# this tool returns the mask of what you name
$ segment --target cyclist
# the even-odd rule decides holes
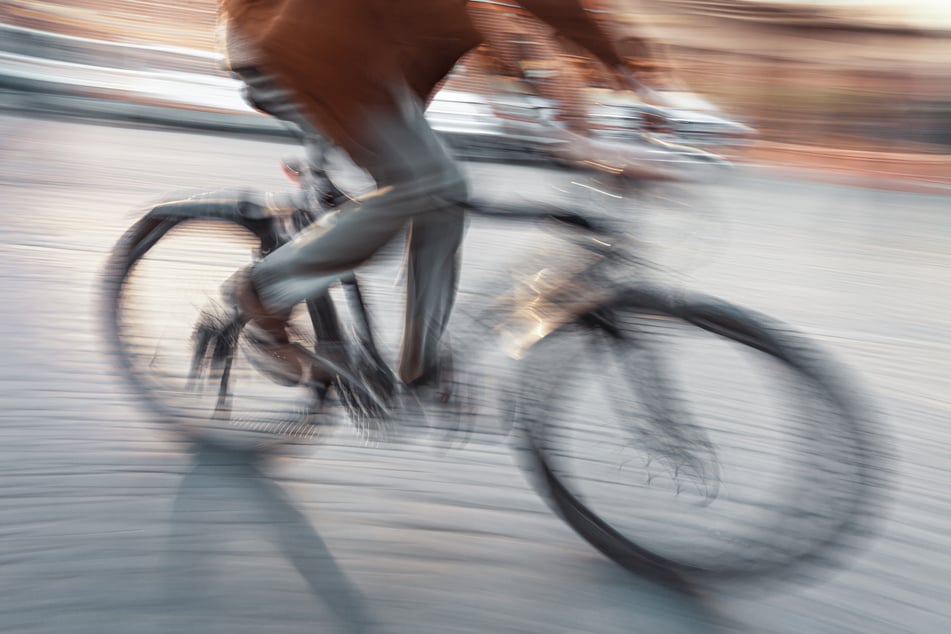
[[[458,251],[464,232],[464,205],[468,192],[463,175],[423,116],[423,102],[461,56],[484,40],[466,13],[465,0],[218,0],[232,28],[260,61],[254,65],[267,71],[293,95],[295,109],[374,178],[377,190],[343,207],[332,225],[316,225],[233,278],[229,293],[248,324],[245,332],[257,349],[272,378],[291,385],[306,381],[311,370],[310,354],[289,341],[287,323],[292,307],[327,290],[342,274],[360,265],[402,230],[408,227],[406,312],[398,375],[410,387],[439,383],[439,344],[452,308],[458,274]],[[519,0],[519,4],[618,74],[628,73],[610,40],[577,0]]]

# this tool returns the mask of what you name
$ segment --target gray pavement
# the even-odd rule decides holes
[[[354,632],[368,622],[373,632],[666,632],[947,632],[951,539],[945,529],[951,508],[946,425],[951,359],[949,348],[951,222],[947,198],[773,179],[751,172],[654,201],[667,210],[651,222],[665,248],[657,257],[679,273],[671,279],[769,313],[804,330],[860,373],[897,439],[896,498],[880,536],[837,570],[805,584],[779,584],[766,591],[714,586],[704,589],[704,601],[685,597],[625,573],[592,550],[559,521],[527,485],[503,438],[487,438],[445,453],[410,444],[369,448],[342,429],[326,446],[259,465],[232,454],[192,451],[144,413],[103,351],[95,292],[107,251],[145,203],[173,190],[253,186],[284,188],[277,160],[294,150],[285,144],[205,134],[131,129],[0,116],[0,177],[4,206],[0,236],[3,360],[0,364],[0,500],[0,632]],[[535,197],[563,177],[532,169],[478,164],[469,167],[477,190]],[[493,272],[497,257],[522,239],[517,230],[473,226],[466,251],[467,275],[475,279]]]

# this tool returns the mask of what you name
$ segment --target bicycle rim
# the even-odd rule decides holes
[[[556,508],[584,538],[626,567],[730,576],[751,576],[791,569],[798,563],[826,561],[847,538],[866,532],[871,518],[870,496],[882,485],[877,470],[885,466],[875,425],[854,400],[854,392],[803,339],[758,316],[712,299],[672,303],[661,292],[628,292],[611,304],[609,329],[576,325],[562,329],[533,349],[527,361],[527,383],[520,399],[520,418],[528,430],[546,489]]]

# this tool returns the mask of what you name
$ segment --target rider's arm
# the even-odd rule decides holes
[[[578,0],[518,0],[523,7],[553,27],[562,36],[581,46],[611,69],[617,69],[623,65],[622,57],[615,48],[610,38],[584,8]]]
[[[553,27],[562,36],[585,48],[588,52],[605,64],[615,75],[621,84],[634,91],[645,101],[657,105],[667,105],[665,99],[650,87],[639,81],[617,50],[612,39],[597,23],[578,0],[519,0],[522,6]]]

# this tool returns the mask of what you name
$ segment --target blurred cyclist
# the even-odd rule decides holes
[[[452,308],[458,274],[458,251],[464,232],[464,205],[468,191],[463,175],[424,118],[424,102],[460,57],[484,40],[469,17],[463,0],[219,0],[233,33],[253,55],[256,71],[269,74],[294,97],[288,105],[305,117],[303,124],[322,133],[375,179],[378,190],[344,207],[332,226],[315,225],[234,279],[231,297],[248,322],[246,332],[268,365],[269,376],[291,386],[310,379],[310,354],[289,340],[286,327],[293,306],[326,291],[342,274],[360,265],[402,230],[408,228],[406,313],[399,370],[400,379],[410,387],[436,384],[439,380],[439,342]],[[626,75],[622,60],[606,34],[576,0],[519,0],[519,4],[619,75]]]

